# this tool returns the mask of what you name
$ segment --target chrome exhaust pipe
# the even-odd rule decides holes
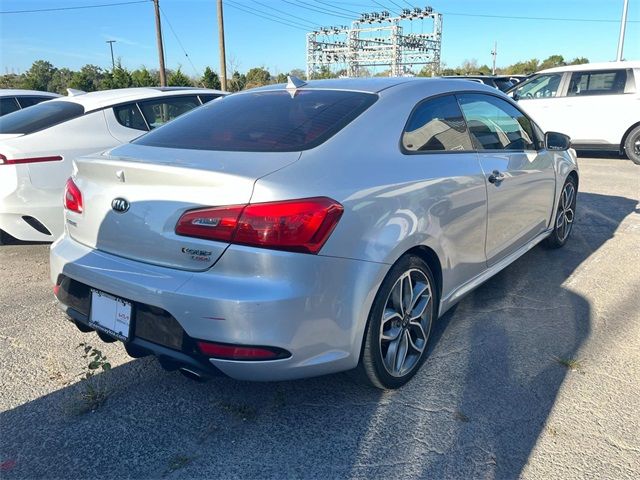
[[[202,382],[206,380],[206,378],[201,374],[197,372],[186,367],[181,367],[178,369],[181,374],[185,376],[185,377],[198,382]]]

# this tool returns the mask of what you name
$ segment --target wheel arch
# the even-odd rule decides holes
[[[436,308],[438,309],[436,313],[436,319],[439,315],[440,300],[442,297],[442,289],[443,283],[441,262],[436,252],[428,246],[422,245],[418,245],[406,251],[400,258],[412,254],[421,258],[429,267],[433,274],[437,292],[437,302],[435,302]]]
[[[640,126],[640,121],[639,121],[629,127],[625,132],[620,142],[620,153],[625,153],[624,146],[628,137],[632,130],[639,126]]]

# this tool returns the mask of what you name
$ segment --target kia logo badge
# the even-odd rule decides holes
[[[124,213],[128,211],[130,207],[130,204],[126,199],[122,198],[116,198],[111,202],[111,206],[114,211],[118,213]]]

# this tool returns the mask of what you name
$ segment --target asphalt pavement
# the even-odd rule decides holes
[[[568,245],[557,251],[537,247],[468,296],[435,325],[425,366],[408,385],[398,391],[383,392],[360,386],[343,374],[292,382],[252,383],[219,378],[201,384],[161,369],[153,358],[130,359],[120,344],[103,344],[94,333],[82,334],[57,309],[48,280],[48,245],[0,245],[0,479],[302,478],[395,478],[566,479],[571,478],[636,479],[640,472],[640,167],[621,159],[582,158],[576,225]],[[88,366],[80,342],[99,347],[113,367],[93,380],[108,396],[95,411],[87,410],[87,383],[80,379]]]

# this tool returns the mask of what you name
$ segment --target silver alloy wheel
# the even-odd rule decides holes
[[[636,138],[634,144],[634,152],[636,156],[640,156],[640,133]]]
[[[387,372],[394,377],[402,377],[411,371],[419,361],[425,349],[430,329],[430,311],[427,307],[432,300],[431,285],[426,275],[420,269],[410,269],[401,275],[395,283],[386,301],[380,326],[379,340],[383,363]]]
[[[575,188],[574,184],[569,180],[565,185],[562,192],[556,219],[556,229],[559,241],[564,242],[570,234],[574,219],[574,210]]]

